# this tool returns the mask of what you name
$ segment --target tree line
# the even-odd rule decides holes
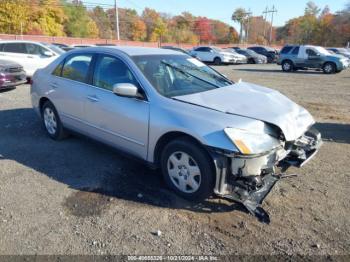
[[[100,6],[90,7],[85,4],[81,1],[75,0],[71,1],[65,0],[0,0],[0,33],[13,34],[23,34],[57,36],[84,37],[111,39],[115,38],[116,34],[116,20],[114,8],[104,8]],[[197,17],[188,12],[183,12],[181,15],[173,16],[164,13],[160,13],[153,9],[147,8],[139,15],[136,10],[127,8],[119,8],[119,18],[120,36],[122,40],[145,41],[157,41],[196,44],[201,42],[208,43],[208,42],[221,44],[237,42],[238,34],[235,29],[231,26],[218,20],[209,19],[205,17]]]
[[[179,15],[173,16],[166,13],[161,13],[146,7],[140,15],[136,10],[127,8],[119,8],[119,17],[120,37],[124,40],[157,42],[155,41],[195,44],[203,43],[224,44],[243,42],[262,44],[267,44],[270,40],[270,32],[272,32],[272,42],[276,44],[294,43],[299,44],[314,44],[328,46],[344,46],[350,41],[350,0],[343,10],[332,13],[327,5],[322,9],[311,1],[306,4],[304,15],[288,20],[284,26],[271,28],[271,24],[261,16],[252,16],[243,8],[234,9],[231,19],[241,25],[239,33],[231,26],[224,22],[203,17],[197,17],[188,12],[184,12]],[[0,0],[0,33],[79,37],[84,37],[110,39],[116,39],[116,20],[114,8],[109,8],[88,4],[78,0]]]

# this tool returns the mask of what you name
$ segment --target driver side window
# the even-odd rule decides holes
[[[39,45],[26,43],[26,45],[25,43],[26,49],[28,54],[37,55],[44,55],[45,51],[49,51],[40,46]]]
[[[308,56],[316,56],[317,55],[315,51],[311,49],[307,49],[306,52]]]
[[[106,55],[100,55],[96,63],[94,75],[93,85],[113,92],[113,87],[115,84],[126,83],[130,83],[138,86],[137,82],[132,73],[124,62],[117,58],[112,56]]]

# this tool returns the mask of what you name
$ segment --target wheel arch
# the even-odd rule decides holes
[[[48,101],[52,103],[52,102],[49,98],[45,97],[41,97],[39,100],[39,109],[41,114],[42,110],[42,109],[45,103]]]
[[[171,131],[162,135],[158,140],[156,144],[155,149],[153,155],[153,162],[155,166],[159,167],[160,163],[161,154],[166,145],[170,142],[176,139],[181,138],[185,138],[189,139],[205,151],[212,160],[212,158],[208,150],[199,140],[192,136],[186,133],[179,131]],[[212,161],[212,162],[214,166],[214,161]]]
[[[288,58],[283,59],[281,62],[281,66],[284,62],[288,61],[289,62],[294,66],[295,66],[294,62],[290,59]]]

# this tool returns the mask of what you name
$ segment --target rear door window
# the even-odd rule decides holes
[[[6,43],[4,46],[3,52],[16,53],[26,54],[27,52],[24,43]]]
[[[72,80],[81,82],[86,83],[88,82],[88,74],[93,55],[91,54],[79,54],[69,57],[66,61],[66,62],[63,67],[62,72],[62,77],[65,78]]]

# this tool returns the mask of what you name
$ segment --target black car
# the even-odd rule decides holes
[[[267,58],[268,63],[275,63],[277,60],[277,51],[274,49],[269,47],[263,46],[251,46],[253,47],[248,47],[249,50],[253,50],[255,52],[262,55],[266,56]]]
[[[53,43],[51,44],[60,48],[65,51],[69,51],[74,49],[74,48],[68,45],[60,43]]]
[[[252,64],[263,64],[267,63],[267,57],[263,55],[257,53],[252,50],[238,47],[234,47],[230,48],[232,49],[239,54],[243,55],[247,57],[247,63]]]

